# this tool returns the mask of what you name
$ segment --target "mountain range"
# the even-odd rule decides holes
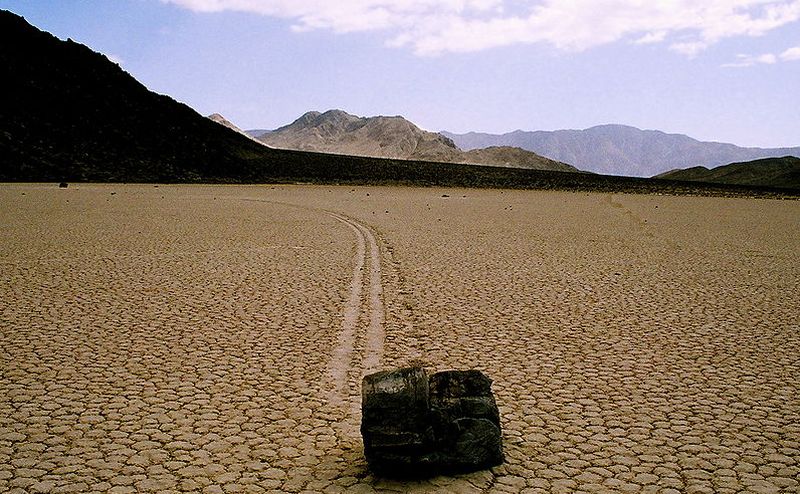
[[[217,123],[167,96],[153,93],[106,57],[70,40],[63,41],[34,27],[15,14],[0,9],[0,80],[4,81],[0,111],[0,182],[57,182],[62,181],[202,183],[296,183],[552,189],[577,191],[728,195],[779,197],[800,196],[800,190],[787,190],[597,175],[593,174],[364,157],[270,148],[244,135],[217,117]]]
[[[474,164],[520,168],[576,172],[576,168],[567,164],[546,158],[519,148],[504,146],[489,147],[465,152],[458,148],[451,140],[441,134],[425,131],[401,116],[358,117],[341,110],[330,110],[323,113],[312,111],[301,116],[292,123],[269,132],[259,134],[254,131],[247,132],[267,145],[276,148],[395,159]]]
[[[532,131],[516,131],[504,134],[474,133],[456,134],[445,131],[441,132],[462,149],[468,150],[490,146],[514,146],[531,151],[551,159],[569,163],[582,170],[598,173],[618,175],[648,177],[676,169],[703,166],[707,168],[770,157],[795,156],[800,158],[800,147],[788,148],[747,148],[725,143],[703,142],[681,134],[673,134],[621,125],[602,125],[582,130]]]
[[[311,111],[287,125],[274,130],[250,130],[245,132],[271,147],[373,157],[474,164],[562,171],[586,171],[614,175],[668,178],[679,180],[720,179],[725,173],[700,174],[699,169],[708,169],[737,162],[739,171],[721,183],[736,183],[737,177],[750,185],[789,186],[781,181],[792,174],[783,166],[780,172],[770,171],[762,157],[800,156],[800,148],[744,148],[730,144],[700,141],[684,135],[645,130],[623,125],[604,125],[582,130],[538,131],[532,132],[518,131],[501,135],[475,133],[461,134],[427,132],[400,116],[359,117],[340,110],[330,110],[323,113]],[[667,174],[687,167],[695,172]],[[753,167],[752,172],[744,173],[741,167]],[[231,127],[231,123],[217,115],[223,124]],[[577,168],[563,162],[579,164]],[[744,165],[750,159],[752,164]]]

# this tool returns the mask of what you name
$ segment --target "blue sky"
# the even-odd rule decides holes
[[[617,123],[686,134],[699,139],[762,147],[800,146],[800,0],[403,0],[0,0],[0,7],[24,16],[29,22],[64,39],[69,37],[107,55],[149,88],[186,103],[202,114],[219,112],[242,128],[274,128],[288,123],[306,111],[339,108],[358,115],[403,115],[427,130],[503,132],[514,130],[549,130]]]

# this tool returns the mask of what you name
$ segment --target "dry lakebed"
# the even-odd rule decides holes
[[[265,186],[94,185],[0,184],[0,492],[247,492],[509,492],[800,493],[800,201],[500,190],[285,185]],[[359,430],[361,377],[367,372],[421,362],[431,371],[477,368],[491,377],[503,427],[504,465],[486,471],[414,481],[377,478],[366,469]]]

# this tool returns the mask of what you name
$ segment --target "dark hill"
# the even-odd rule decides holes
[[[169,98],[151,92],[115,64],[84,46],[69,40],[64,42],[33,27],[16,15],[2,10],[0,14],[0,74],[5,88],[0,116],[0,180],[148,180],[179,181],[247,174],[243,161],[262,154],[262,146],[199,115],[192,109]]]
[[[687,181],[697,181],[701,182],[778,187],[800,188],[800,158],[787,156],[778,158],[769,158],[739,163],[734,163],[710,169],[703,167],[696,167],[680,170],[675,170],[658,175],[656,178]]]

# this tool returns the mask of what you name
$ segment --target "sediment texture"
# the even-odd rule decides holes
[[[800,327],[796,316],[800,301],[800,204],[788,201],[485,190],[279,186],[245,187],[72,185],[64,191],[53,185],[0,185],[0,492],[127,492],[144,491],[267,492],[419,491],[424,492],[797,492],[800,479]],[[371,369],[404,366],[419,359],[430,371],[476,368],[491,376],[503,430],[506,463],[489,471],[410,484],[374,478],[366,469],[358,431],[361,377]]]

